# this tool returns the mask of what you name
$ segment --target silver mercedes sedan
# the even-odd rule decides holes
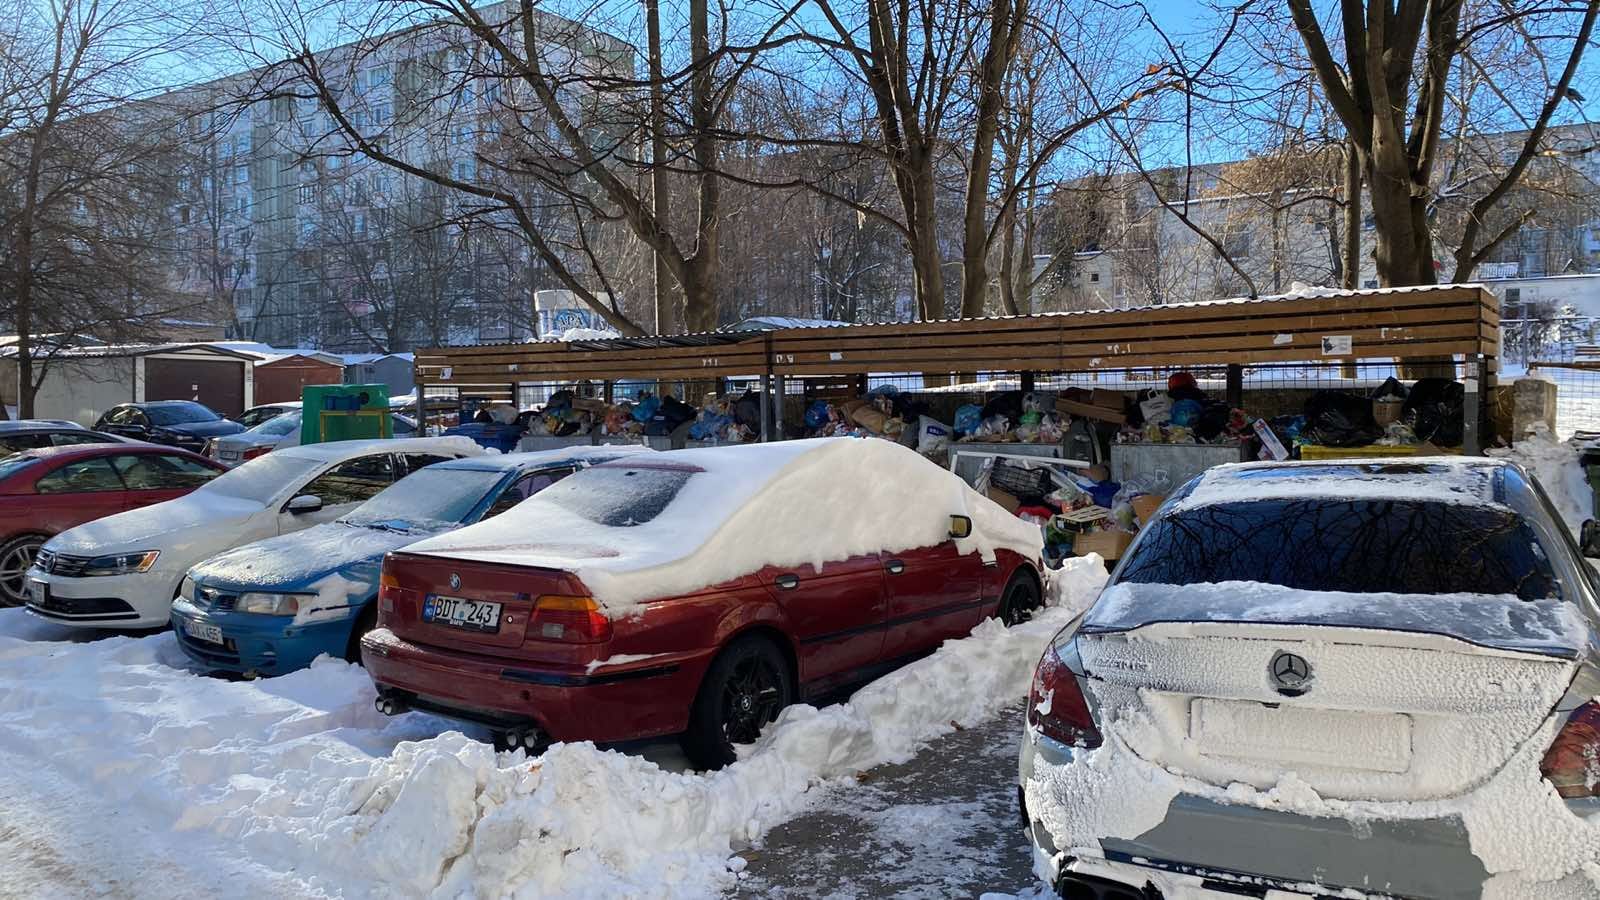
[[[1429,458],[1233,465],[1214,468],[1177,491],[1138,536],[1095,603],[1047,647],[1034,676],[1021,749],[1020,795],[1038,872],[1064,899],[1357,897],[1600,897],[1600,581],[1583,557],[1600,556],[1600,531],[1589,521],[1578,546],[1528,472],[1502,460]]]

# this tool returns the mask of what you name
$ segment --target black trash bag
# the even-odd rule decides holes
[[[761,421],[760,414],[761,406],[760,395],[754,391],[748,389],[732,405],[733,418],[737,424],[746,426],[759,432]]]
[[[1301,435],[1306,443],[1331,447],[1350,447],[1371,445],[1383,433],[1373,417],[1371,399],[1342,391],[1324,390],[1315,392],[1307,399],[1304,409],[1306,425]]]
[[[1411,428],[1419,440],[1426,441],[1442,447],[1456,447],[1462,444],[1464,436],[1464,386],[1459,382],[1444,378],[1431,377],[1418,379],[1411,388],[1401,411],[1401,420]]]
[[[696,418],[697,413],[694,408],[674,397],[664,397],[660,406],[645,427],[645,434],[651,436],[668,436],[679,426]]]
[[[555,392],[551,395],[545,406],[546,414],[561,414],[571,407],[575,394],[569,389],[563,389]]]
[[[1110,459],[1110,444],[1117,431],[1117,426],[1081,417],[1074,417],[1065,434],[1064,452],[1067,458],[1095,464],[1104,464]]]
[[[1212,441],[1219,437],[1227,429],[1232,411],[1227,402],[1213,401],[1206,404],[1192,429],[1196,439],[1203,441]]]
[[[1008,421],[1012,423],[1020,422],[1023,409],[1023,391],[1003,391],[991,396],[984,405],[982,409],[982,419],[987,420],[996,415],[1005,416]]]
[[[1395,399],[1406,400],[1409,392],[1405,385],[1396,378],[1392,376],[1371,393],[1372,400],[1387,399]]]

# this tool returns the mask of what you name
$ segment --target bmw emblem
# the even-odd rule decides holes
[[[1287,696],[1298,696],[1306,692],[1312,679],[1312,670],[1308,661],[1299,655],[1280,650],[1272,658],[1268,667],[1270,677],[1277,692]]]
[[[452,590],[458,590],[461,585],[461,580],[459,574],[455,573],[451,573],[449,577],[449,585]]]

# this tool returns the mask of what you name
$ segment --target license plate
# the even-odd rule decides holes
[[[29,579],[27,585],[28,604],[42,606],[48,603],[48,583],[38,579]]]
[[[423,609],[423,620],[433,623],[462,629],[489,632],[497,632],[501,613],[501,603],[440,596],[429,596],[425,601]]]
[[[185,633],[196,639],[220,645],[224,643],[222,632],[218,625],[190,621],[186,621],[183,626]]]
[[[1268,761],[1277,764],[1303,764],[1402,774],[1410,769],[1412,740],[1410,718],[1402,714],[1283,707],[1273,708],[1256,703],[1199,698],[1191,706],[1190,736],[1201,754]]]
[[[220,459],[224,461],[231,461],[238,460],[241,454],[236,451],[223,450],[219,452]]]

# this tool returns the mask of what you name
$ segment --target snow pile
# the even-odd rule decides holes
[[[934,737],[977,722],[1024,695],[1036,660],[1051,637],[1078,613],[1076,606],[1056,606],[1012,630],[988,620],[963,639],[858,691],[847,704],[825,708],[791,707],[739,762],[715,774],[675,774],[645,759],[584,744],[557,745],[538,758],[498,753],[418,713],[388,721],[373,710],[371,685],[361,669],[325,659],[306,670],[263,682],[227,683],[175,670],[183,659],[171,635],[74,645],[44,641],[21,611],[0,610],[0,760],[11,770],[47,774],[82,795],[54,797],[47,813],[64,817],[81,808],[122,812],[79,823],[61,855],[92,845],[114,860],[182,857],[197,871],[226,871],[237,894],[251,894],[251,878],[276,889],[258,893],[556,897],[705,897],[732,886],[743,863],[732,850],[802,808],[816,784],[909,757]],[[1106,579],[1097,559],[1072,560],[1051,578],[1051,599],[1083,605]],[[154,880],[140,885],[147,895],[165,895],[170,885]],[[0,821],[14,821],[9,796],[0,791]],[[0,875],[27,860],[0,861]]]
[[[938,544],[948,539],[951,514],[972,517],[973,535],[956,542],[962,553],[978,552],[987,562],[1000,547],[1037,560],[1043,541],[1038,528],[1014,517],[949,472],[909,449],[889,441],[834,438],[672,451],[582,472],[491,520],[414,544],[406,552],[573,571],[608,611],[623,615],[645,600],[688,593],[772,566],[814,566],[870,552],[896,552]],[[616,528],[602,525],[571,509],[563,497],[605,474],[602,469],[686,466],[696,468],[664,510],[645,522]]]
[[[1488,449],[1488,455],[1520,464],[1531,473],[1543,488],[1575,539],[1581,534],[1582,522],[1595,517],[1593,489],[1589,483],[1578,452],[1571,444],[1556,441],[1544,424],[1534,425],[1528,435],[1518,438],[1511,449]]]
[[[541,342],[573,342],[595,340],[605,340],[618,338],[622,335],[615,330],[584,327],[574,327],[559,332],[543,335],[537,340]]]

